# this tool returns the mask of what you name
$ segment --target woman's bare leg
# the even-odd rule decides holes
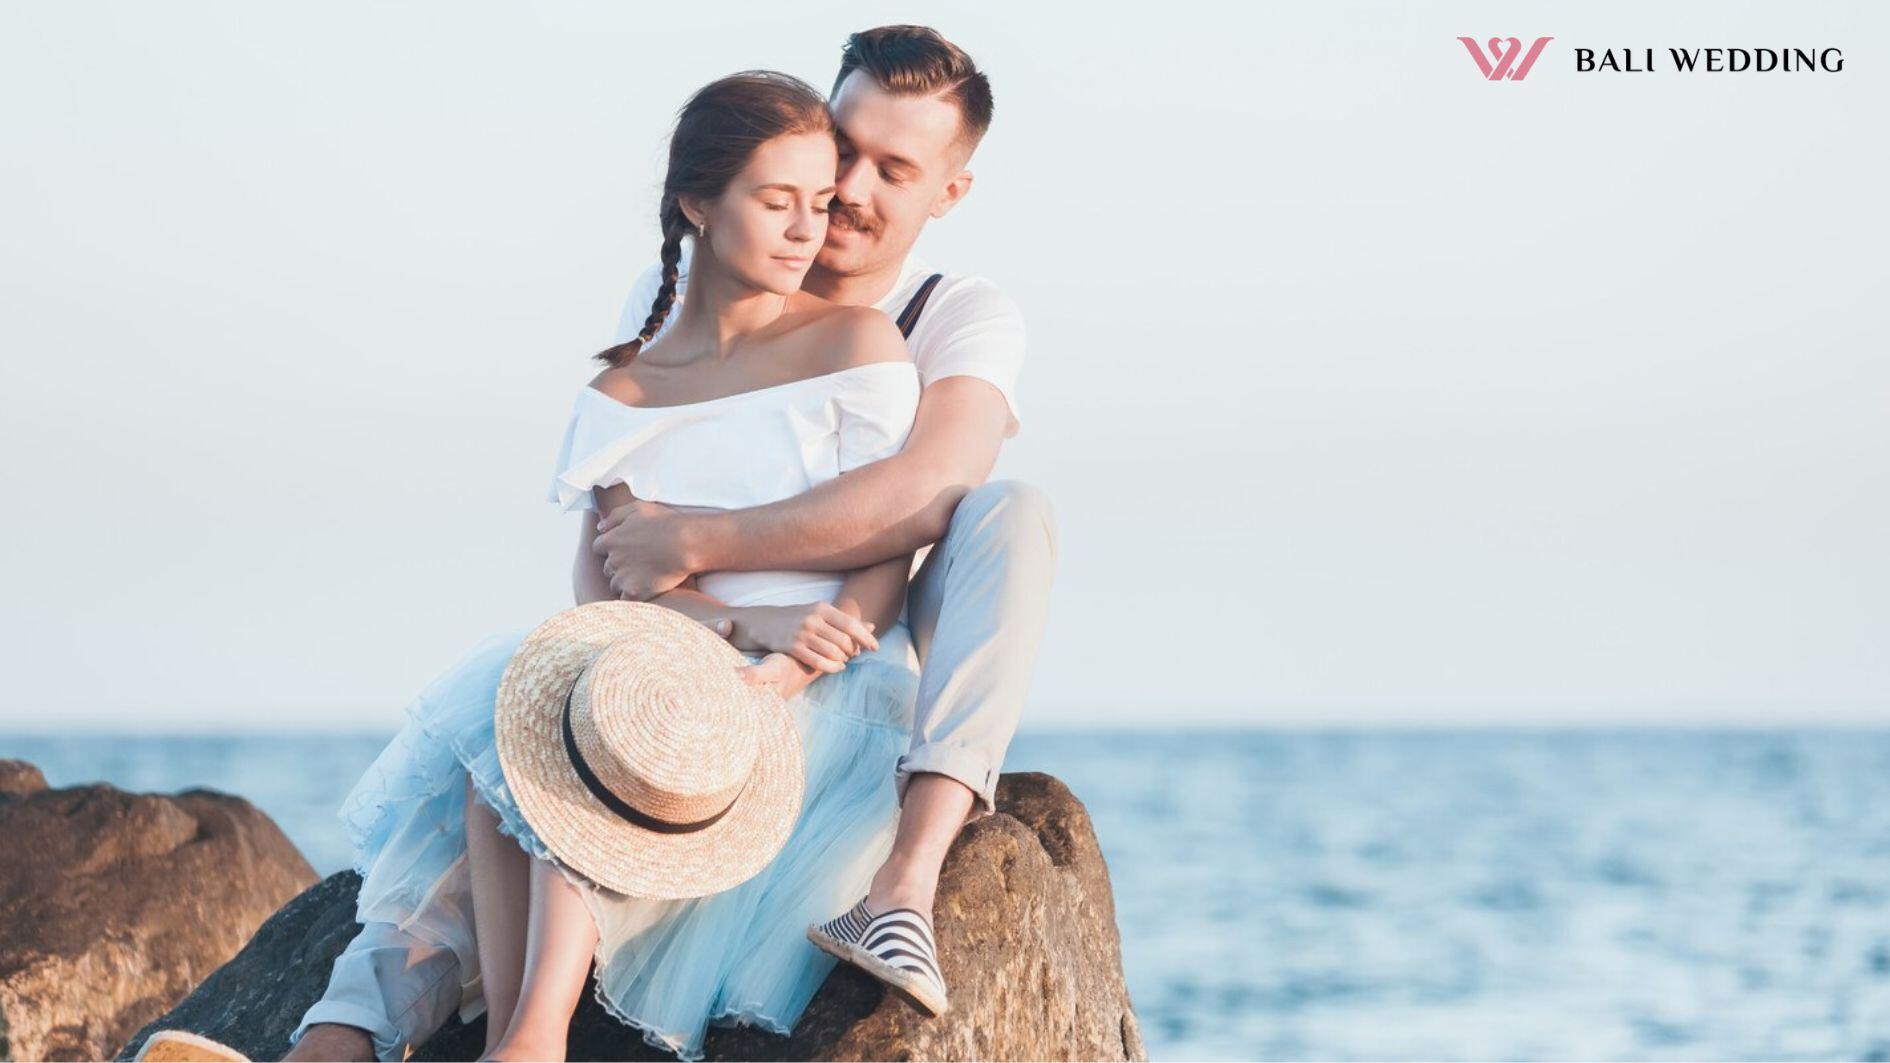
[[[588,978],[598,940],[597,925],[576,888],[550,863],[531,859],[529,933],[521,990],[509,1029],[496,1049],[487,1054],[490,1059],[564,1060],[570,1022]]]
[[[530,857],[513,838],[500,834],[498,814],[478,799],[470,778],[466,782],[465,829],[473,902],[473,917],[487,1017],[486,1048],[488,1052],[497,1044],[510,1023],[519,996],[527,941],[526,914],[530,897]]]

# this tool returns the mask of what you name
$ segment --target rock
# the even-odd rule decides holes
[[[235,954],[268,916],[317,877],[304,858],[268,817],[243,799],[203,789],[171,795],[130,794],[105,784],[52,790],[35,767],[20,761],[0,761],[0,833],[7,854],[0,867],[0,1059],[104,1059],[139,1027],[172,1006],[208,974]]]
[[[950,1012],[928,1021],[869,976],[847,965],[837,966],[787,1038],[748,1028],[711,1028],[704,1047],[709,1060],[871,1060],[1026,1059],[1145,1060],[1146,1055],[1121,972],[1119,938],[1108,875],[1086,810],[1060,781],[1037,772],[1002,775],[997,793],[998,813],[972,822],[955,842],[942,871],[936,917],[941,963],[952,994]],[[354,933],[353,909],[360,878],[346,870],[305,892],[263,925],[252,942],[170,1013],[129,1039],[118,1058],[128,1060],[149,1033],[164,1026],[188,1029],[217,1039],[258,1060],[279,1058],[301,1016],[322,994],[332,962]],[[601,1011],[590,989],[583,993],[572,1026],[568,1057],[573,1060],[674,1060]],[[453,1021],[413,1053],[412,1060],[473,1060],[484,1048],[484,1017],[467,1026]]]
[[[288,1050],[288,1035],[299,1025],[302,1015],[325,991],[333,962],[360,928],[354,917],[360,877],[351,870],[336,873],[300,894],[264,922],[247,945],[173,1009],[128,1038],[117,1057],[129,1061],[150,1034],[165,1028],[185,1029],[210,1036],[256,1060],[276,1060]]]
[[[48,789],[42,772],[34,765],[24,761],[13,759],[0,759],[0,797],[22,797]]]

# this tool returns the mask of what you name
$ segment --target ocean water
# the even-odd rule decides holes
[[[1152,1059],[1617,1060],[1890,1059],[1890,732],[1200,732],[1020,733],[1005,767],[1053,772],[1090,808],[1114,884],[1127,980]],[[168,791],[202,785],[246,796],[274,817],[324,874],[348,864],[334,809],[386,737],[0,737],[0,754],[37,762],[55,786],[100,779],[134,790]]]

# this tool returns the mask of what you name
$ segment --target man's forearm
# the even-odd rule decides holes
[[[859,569],[910,553],[942,537],[958,502],[973,486],[931,474],[903,453],[856,469],[800,495],[770,505],[690,517],[690,566],[694,571],[792,569],[835,571]]]
[[[798,496],[765,506],[718,513],[689,513],[647,502],[627,502],[606,516],[593,548],[608,555],[612,586],[622,595],[644,599],[676,586],[689,575],[704,572],[791,569],[849,571],[867,567],[916,550],[945,536],[959,501],[991,474],[1011,414],[1003,393],[991,383],[971,376],[951,376],[926,386],[902,450],[888,458],[857,467]]]

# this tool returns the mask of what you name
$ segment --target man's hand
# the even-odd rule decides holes
[[[603,571],[613,591],[622,599],[647,600],[679,586],[693,574],[688,564],[684,537],[686,517],[662,504],[637,500],[618,506],[600,519],[591,549],[603,556]]]

